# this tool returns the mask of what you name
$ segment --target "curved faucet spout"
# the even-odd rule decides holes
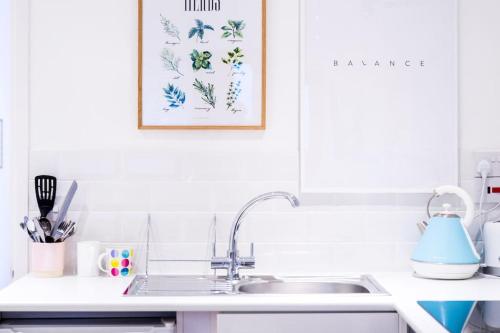
[[[293,208],[298,207],[300,203],[296,196],[290,193],[286,192],[277,191],[275,192],[271,192],[265,193],[256,197],[252,199],[242,207],[235,217],[231,229],[229,243],[229,252],[237,252],[237,235],[242,222],[248,211],[256,205],[261,202],[266,201],[270,199],[277,198],[282,198],[288,200]]]
[[[249,210],[259,203],[270,199],[281,198],[288,200],[292,207],[298,207],[300,203],[296,196],[287,192],[275,191],[277,192],[271,192],[260,195],[252,199],[247,203],[242,208],[235,217],[231,229],[229,241],[228,258],[229,259],[228,276],[229,280],[239,279],[238,271],[240,267],[237,244],[237,235],[243,219]]]

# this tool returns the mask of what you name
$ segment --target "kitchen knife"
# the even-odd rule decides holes
[[[67,214],[70,205],[78,188],[78,185],[76,181],[73,181],[67,193],[60,211],[58,213],[56,221],[52,230],[51,236],[54,237],[57,230],[59,226],[64,220]]]

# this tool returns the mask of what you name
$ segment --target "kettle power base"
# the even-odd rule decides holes
[[[471,278],[475,274],[479,268],[479,264],[440,264],[421,262],[416,261],[412,260],[411,265],[415,272],[416,276],[424,278],[436,279],[451,280],[458,280]]]
[[[482,268],[482,273],[486,275],[498,277],[500,277],[500,267],[496,267],[486,266]]]

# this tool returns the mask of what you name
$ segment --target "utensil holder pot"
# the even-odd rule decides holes
[[[32,243],[31,252],[31,274],[37,277],[59,277],[63,275],[64,267],[64,254],[65,250],[64,241],[59,243]]]

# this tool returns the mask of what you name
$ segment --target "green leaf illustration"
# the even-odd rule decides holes
[[[160,14],[161,19],[160,20],[161,23],[163,27],[164,32],[170,36],[177,39],[179,41],[181,41],[180,37],[180,33],[178,28],[169,20],[164,17],[164,16]]]
[[[197,79],[196,78],[193,84],[194,88],[202,95],[201,97],[204,102],[209,105],[213,108],[215,109],[216,101],[214,85],[210,83],[204,84],[204,82]]]
[[[199,52],[198,50],[194,49],[190,55],[191,57],[193,70],[197,71],[203,68],[204,69],[211,69],[212,67],[210,60],[209,60],[212,56],[212,54],[208,51]]]
[[[235,105],[238,101],[240,95],[242,91],[241,84],[241,80],[238,80],[240,81],[230,83],[228,91],[226,95],[226,104],[227,110],[229,110],[234,113],[235,113],[242,110],[240,110],[236,109]]]
[[[164,48],[161,53],[160,57],[162,61],[165,68],[169,71],[175,72],[176,73],[181,76],[183,76],[183,74],[181,73],[179,68],[181,60],[178,56],[177,58],[174,53],[170,50],[166,48]]]
[[[179,88],[171,84],[169,84],[167,88],[163,88],[165,98],[166,98],[169,103],[169,107],[174,108],[178,108],[185,103],[186,99],[185,93]]]
[[[220,28],[224,31],[222,35],[222,38],[227,38],[231,36],[232,36],[233,39],[239,38],[243,38],[244,37],[242,31],[245,29],[246,25],[244,21],[242,20],[228,20],[228,25],[223,26]]]
[[[233,72],[235,71],[239,71],[241,66],[242,64],[243,66],[243,61],[244,55],[242,50],[238,47],[233,50],[228,52],[228,57],[224,58],[222,58],[222,63],[231,65]]]
[[[214,29],[211,25],[207,25],[202,21],[198,19],[195,20],[196,26],[190,29],[188,35],[190,39],[195,36],[200,40],[203,41],[205,36],[205,30],[210,30],[214,31]]]

